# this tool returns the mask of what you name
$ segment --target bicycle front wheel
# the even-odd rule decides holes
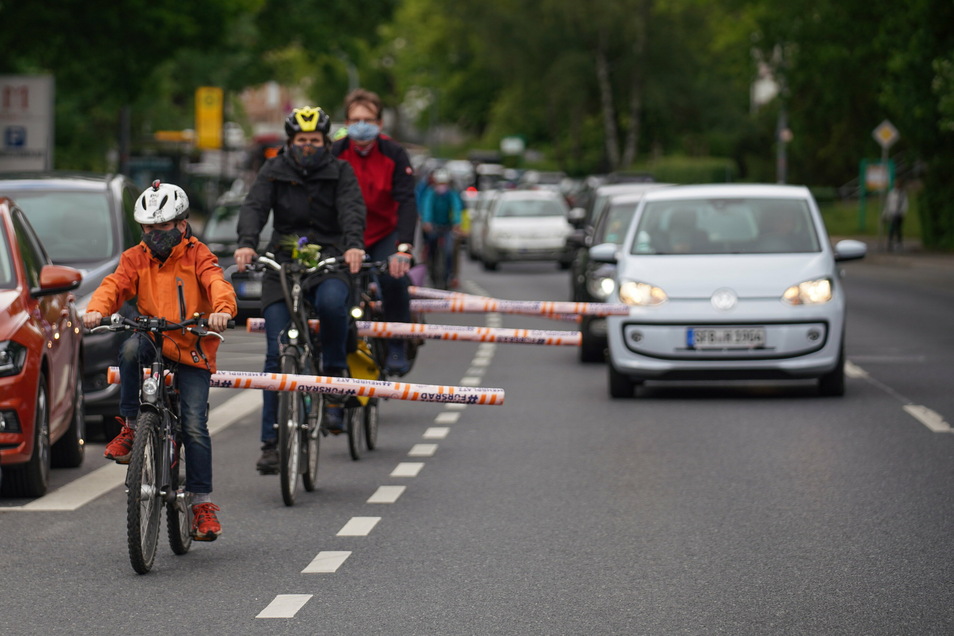
[[[192,525],[191,502],[183,489],[181,453],[184,451],[175,439],[170,442],[176,447],[170,472],[171,489],[176,493],[175,500],[166,503],[167,523],[167,528],[170,546],[175,555],[183,555],[189,551],[192,541]]]
[[[300,473],[299,467],[301,450],[301,437],[300,432],[303,427],[305,413],[302,395],[294,391],[280,391],[278,398],[278,433],[279,469],[282,495],[285,505],[294,506]],[[299,369],[297,357],[290,353],[282,354],[280,369],[282,374],[297,374]]]
[[[320,442],[320,433],[321,419],[324,407],[322,394],[311,395],[310,408],[308,415],[308,427],[302,430],[303,457],[302,468],[302,479],[305,490],[311,492],[317,488],[317,477]]]
[[[162,504],[159,481],[160,453],[159,434],[159,419],[157,414],[150,412],[139,415],[127,476],[127,539],[130,562],[134,570],[141,575],[150,571],[154,562],[158,540]]]
[[[367,404],[363,406],[362,410],[364,431],[366,448],[370,451],[375,449],[377,440],[378,428],[378,398],[370,398]]]

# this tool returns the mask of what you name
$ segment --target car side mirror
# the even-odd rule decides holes
[[[614,264],[618,262],[618,254],[619,246],[613,243],[604,243],[594,246],[589,249],[590,261],[601,263]]]
[[[30,291],[33,297],[39,297],[57,294],[73,290],[79,287],[82,280],[82,274],[80,271],[70,267],[54,265],[44,265],[40,271],[39,282],[39,288]]]
[[[837,242],[834,247],[834,256],[836,261],[840,262],[860,259],[865,257],[867,250],[867,246],[864,242],[852,239],[846,239]]]

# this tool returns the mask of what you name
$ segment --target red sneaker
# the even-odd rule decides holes
[[[215,514],[221,508],[211,503],[194,504],[192,508],[194,515],[192,526],[192,536],[194,540],[203,541],[214,541],[221,533],[221,526]]]
[[[120,464],[128,464],[130,459],[131,450],[133,446],[135,431],[127,426],[123,423],[120,433],[110,442],[105,446],[104,457],[115,461]],[[121,418],[116,419],[121,420]]]

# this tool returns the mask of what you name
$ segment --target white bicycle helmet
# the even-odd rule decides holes
[[[149,225],[181,220],[188,217],[189,209],[189,202],[186,193],[177,185],[161,183],[158,179],[142,193],[135,203],[134,218],[137,223]]]

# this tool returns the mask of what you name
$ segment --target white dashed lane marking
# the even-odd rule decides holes
[[[381,517],[352,517],[338,532],[336,536],[367,536],[373,529],[381,519]]]
[[[450,431],[449,427],[429,427],[425,432],[423,436],[426,439],[442,439],[446,438]]]
[[[416,477],[424,466],[424,462],[400,462],[395,468],[390,475],[392,477]]]
[[[380,486],[377,490],[367,501],[367,503],[389,504],[395,502],[403,493],[406,489],[406,486]]]
[[[314,596],[310,594],[283,594],[276,596],[272,602],[255,617],[257,618],[291,618]]]
[[[323,573],[335,573],[338,569],[351,554],[351,551],[321,551],[313,560],[302,572],[302,574]]]
[[[434,455],[438,446],[437,444],[415,444],[408,453],[409,456],[416,457],[430,457]]]

